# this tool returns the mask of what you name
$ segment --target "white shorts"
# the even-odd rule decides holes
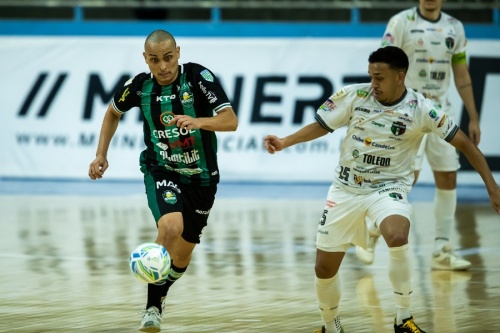
[[[332,185],[329,190],[326,203],[318,228],[316,240],[316,245],[318,249],[328,252],[344,252],[352,245],[358,245],[366,249],[369,235],[365,217],[369,218],[375,223],[377,228],[384,219],[391,215],[400,215],[405,217],[410,221],[413,208],[407,199],[407,191],[402,187],[396,186],[389,186],[380,189],[368,194],[355,194],[347,191],[341,188],[336,185]]]
[[[459,156],[458,152],[455,147],[442,139],[437,134],[429,133],[424,136],[417,155],[414,161],[414,170],[419,171],[422,169],[422,165],[425,153],[430,166],[433,171],[444,171],[442,172],[456,171],[460,169]],[[454,115],[449,113],[450,107],[448,106],[444,108],[447,115],[455,120]]]

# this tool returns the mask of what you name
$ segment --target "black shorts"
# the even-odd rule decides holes
[[[155,168],[148,170],[142,168],[148,203],[157,224],[162,215],[174,212],[181,212],[183,217],[183,224],[184,226],[182,236],[187,242],[194,243],[200,243],[200,238],[203,230],[206,226],[210,211],[214,203],[217,189],[217,185],[207,186],[199,186],[190,184],[186,184],[179,182],[178,178],[167,171],[159,170]]]

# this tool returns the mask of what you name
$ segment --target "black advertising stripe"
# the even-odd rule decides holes
[[[63,83],[67,76],[67,73],[62,73],[64,74],[60,74],[46,99],[39,112],[37,116],[40,117],[44,117],[48,111],[50,107],[50,106],[54,100],[56,95]]]
[[[47,73],[41,73],[32,87],[19,112],[18,115],[21,116],[25,116],[28,112],[31,105],[34,99],[44,82],[48,75]]]

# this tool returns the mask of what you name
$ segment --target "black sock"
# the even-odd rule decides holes
[[[162,285],[148,284],[148,288],[147,301],[146,309],[151,308],[149,307],[154,306],[158,308],[161,314],[162,309],[161,302],[162,292],[164,285]]]
[[[167,275],[167,279],[165,284],[161,286],[162,288],[162,298],[166,297],[166,296],[171,285],[183,275],[187,268],[187,266],[183,268],[180,268],[176,267],[172,262],[169,274]]]

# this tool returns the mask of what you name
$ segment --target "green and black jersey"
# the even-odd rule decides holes
[[[146,148],[141,154],[141,165],[149,167],[158,167],[174,174],[181,182],[203,186],[217,184],[219,180],[219,173],[217,161],[217,144],[215,132],[197,129],[190,130],[167,124],[174,115],[184,114],[193,117],[213,117],[218,111],[230,106],[228,98],[212,72],[199,64],[187,63],[179,66],[179,76],[172,84],[165,86],[159,85],[151,73],[141,73],[125,83],[125,85],[116,91],[112,103],[115,110],[120,113],[126,112],[134,107],[139,107],[144,117],[144,139]]]

